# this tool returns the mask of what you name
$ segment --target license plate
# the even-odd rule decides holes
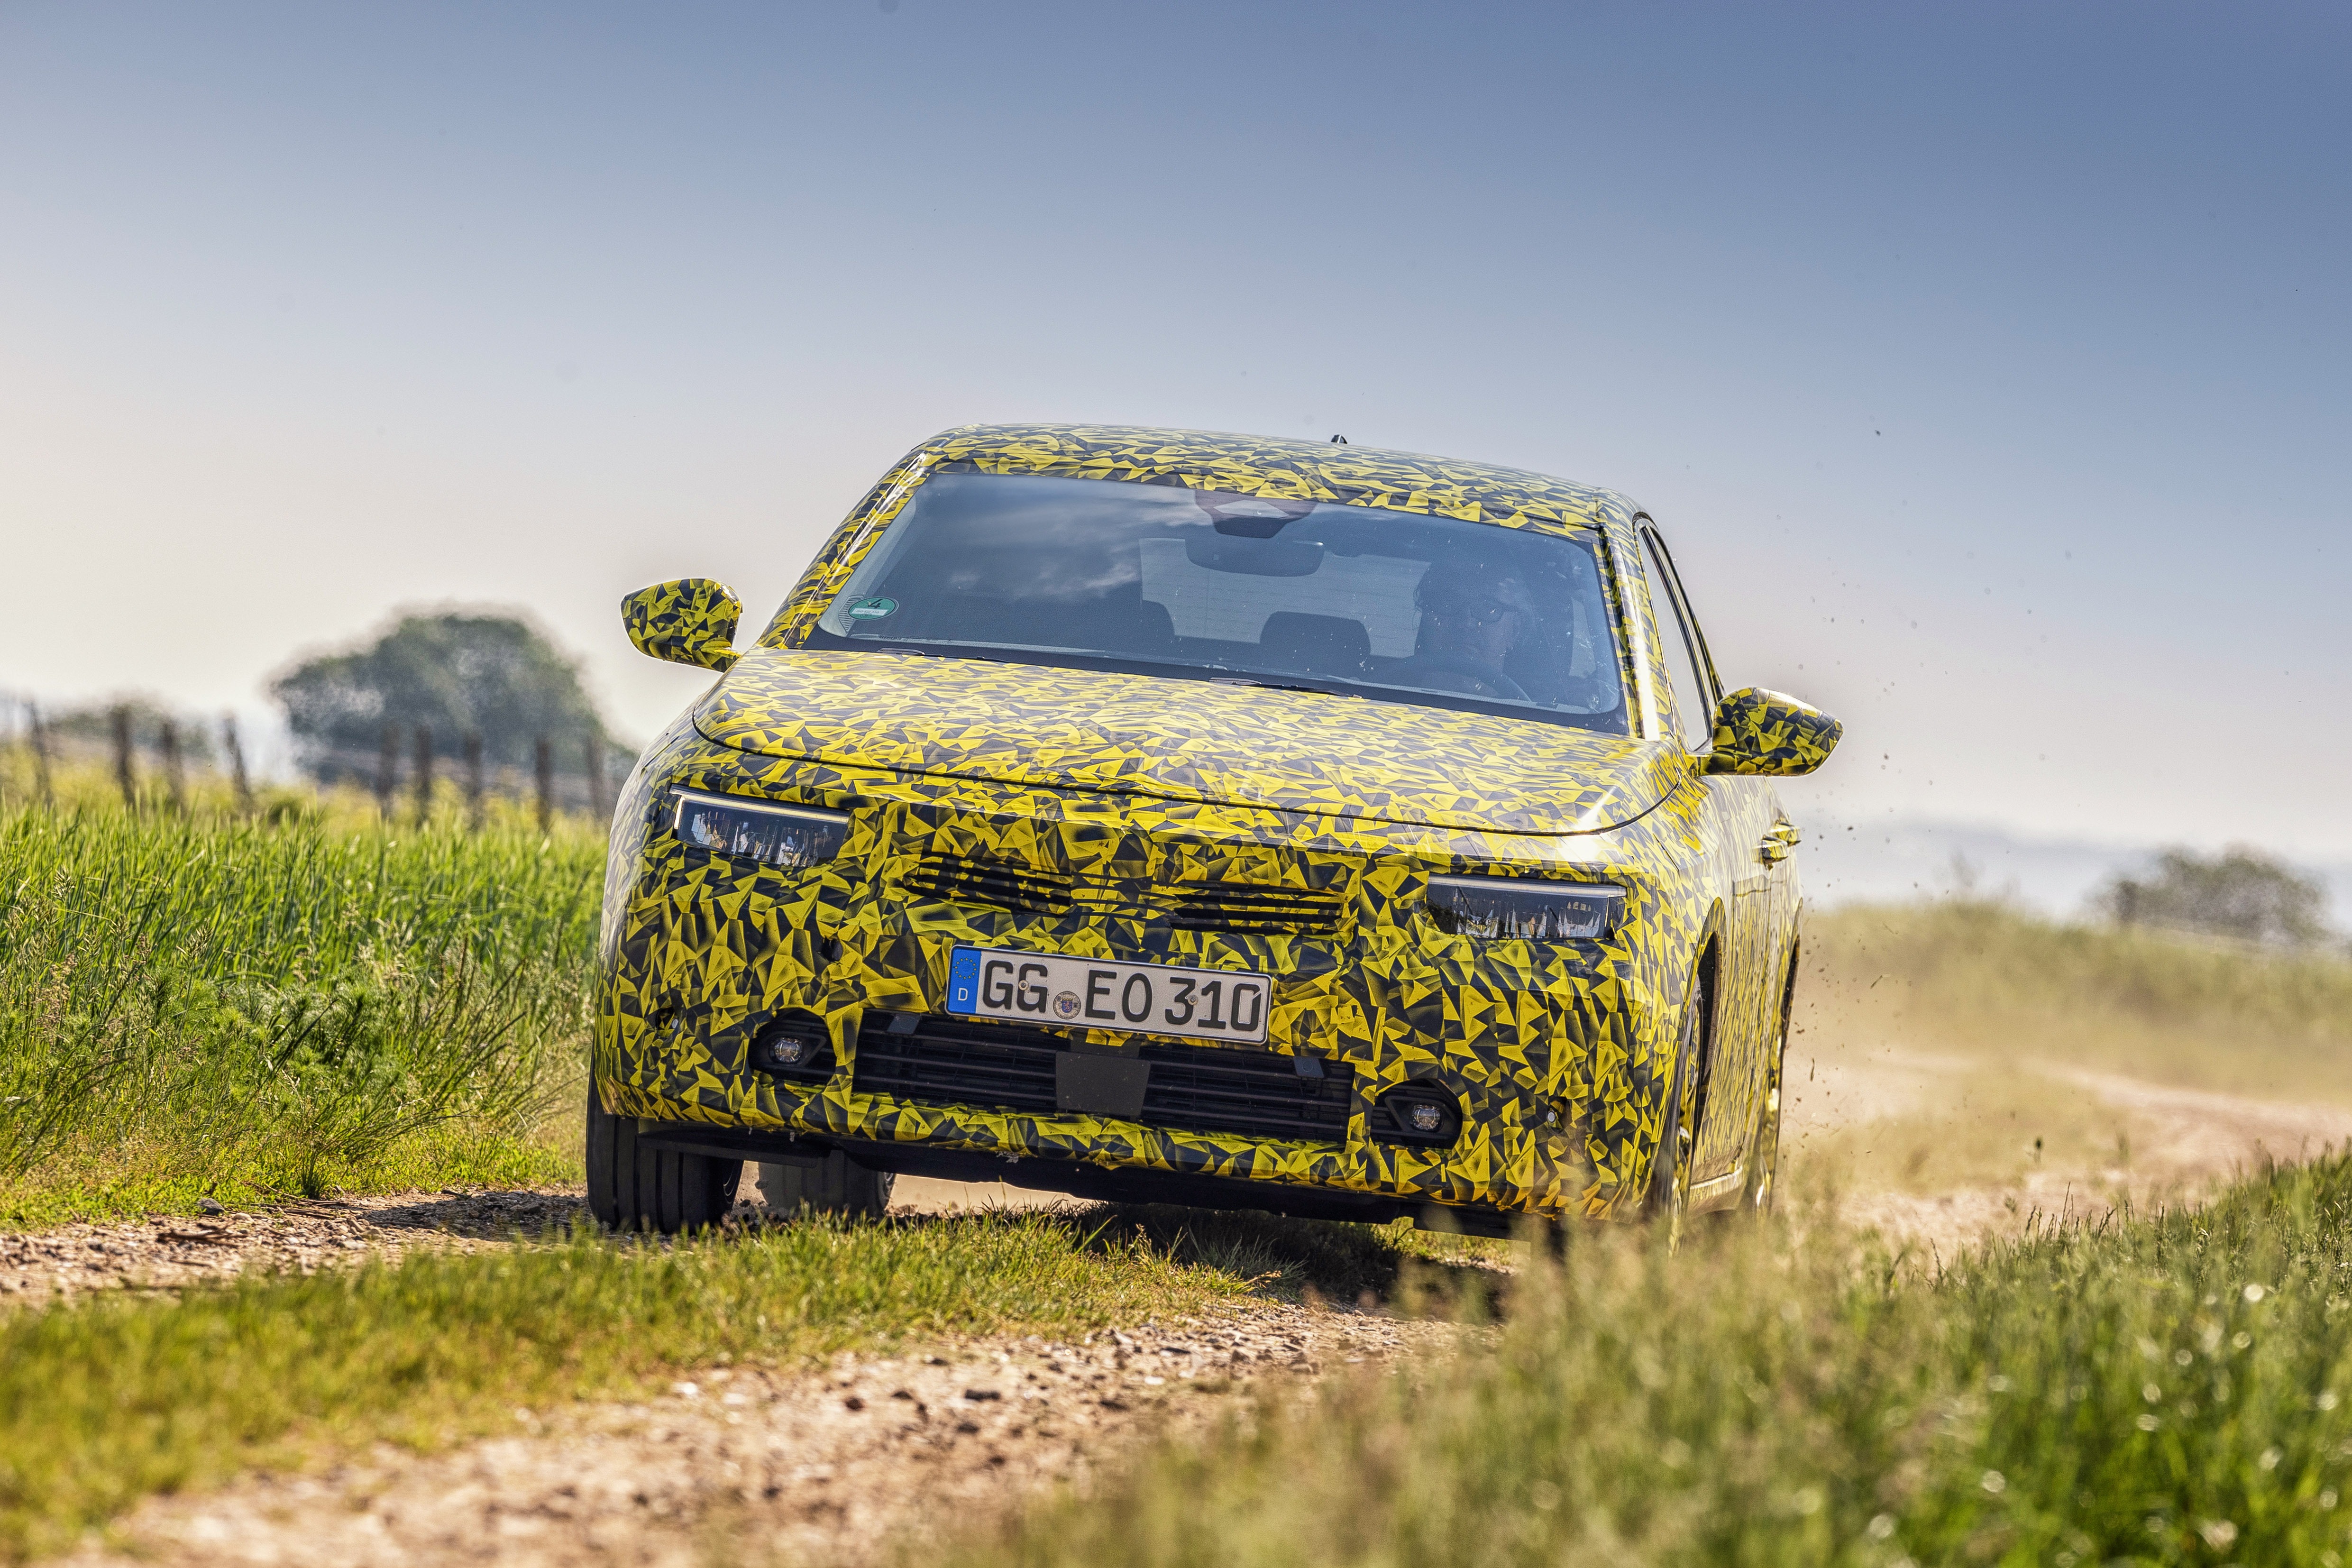
[[[1266,1040],[1270,977],[1249,972],[1096,961],[1044,953],[958,947],[950,959],[946,1012],[965,1016],[1013,1020],[1046,1026],[1262,1044]]]

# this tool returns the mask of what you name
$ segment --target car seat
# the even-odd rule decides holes
[[[1270,614],[1259,634],[1259,658],[1269,668],[1308,673],[1346,679],[1360,679],[1366,675],[1371,650],[1368,630],[1361,621],[1343,617],[1286,611]]]

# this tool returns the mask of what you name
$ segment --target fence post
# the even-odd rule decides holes
[[[552,750],[548,737],[541,735],[535,738],[534,746],[537,791],[537,817],[540,829],[543,834],[549,830],[552,818],[554,781]]]
[[[383,729],[374,792],[379,805],[380,815],[388,819],[393,813],[393,799],[396,780],[398,733],[396,726],[387,723]]]
[[[37,703],[28,702],[27,706],[35,761],[37,790],[45,809],[55,809],[46,727]]]
[[[599,735],[593,730],[583,741],[583,762],[586,779],[589,808],[592,817],[602,820],[607,814],[604,802],[604,786],[603,752]]]
[[[184,779],[175,721],[166,718],[161,721],[159,742],[170,810],[175,815],[184,814],[185,807]]]
[[[483,740],[478,732],[468,731],[464,735],[463,747],[467,772],[466,793],[467,826],[470,832],[479,832],[483,825],[484,801]]]
[[[111,710],[110,719],[116,777],[127,810],[135,811],[137,807],[137,789],[132,753],[131,715],[127,706],[118,705]]]
[[[222,722],[224,748],[231,767],[233,781],[240,811],[249,816],[254,808],[254,801],[247,770],[234,713],[224,713]]]
[[[415,814],[416,826],[421,828],[426,825],[429,817],[433,784],[434,750],[430,726],[420,724],[415,728]]]

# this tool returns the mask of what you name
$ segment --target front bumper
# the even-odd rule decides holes
[[[1641,1159],[1643,1086],[1628,1066],[1649,1058],[1656,1030],[1638,951],[1645,926],[1638,891],[1616,936],[1598,943],[1477,942],[1444,936],[1416,913],[1427,875],[1501,863],[1497,843],[1285,814],[1070,796],[878,774],[746,778],[743,753],[706,746],[662,773],[668,784],[759,795],[851,811],[852,837],[834,863],[791,874],[690,848],[667,833],[661,790],[637,787],[616,822],[615,855],[593,1073],[609,1110],[755,1151],[830,1145],[890,1169],[927,1168],[1107,1195],[1208,1194],[1291,1212],[1417,1213],[1433,1204],[1477,1216],[1606,1212]],[[951,1063],[884,1071],[886,1055],[961,1029],[1017,1033],[1032,1076],[1055,1050],[1137,1047],[1129,1036],[950,1023],[941,1018],[950,957],[959,944],[1265,972],[1276,979],[1268,1044],[1250,1057],[1320,1058],[1326,1074],[1312,1119],[1293,1128],[1169,1113],[1164,1093],[1128,1118],[1063,1110],[988,1071],[955,1089]],[[1173,924],[1156,889],[1212,880],[1289,887],[1338,910],[1319,929],[1213,931]],[[939,889],[941,859],[1023,865],[1071,884],[1065,907],[1003,908]],[[1381,1141],[1373,1101],[1405,1082],[1440,1086],[1461,1108],[1460,1137],[1443,1150]],[[752,1065],[752,1042],[787,1016],[820,1029],[830,1060],[803,1082]],[[1155,1084],[1180,1073],[1182,1053],[1234,1051],[1142,1037]],[[1281,1110],[1278,1070],[1262,1098]]]

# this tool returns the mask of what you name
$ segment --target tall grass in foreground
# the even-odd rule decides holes
[[[2159,1081],[2257,1096],[2352,1103],[2352,961],[2335,952],[2273,952],[2143,931],[2053,922],[1997,902],[1948,899],[1902,906],[1854,907],[1807,917],[1807,973],[1801,984],[1798,1053],[1822,1040],[1889,1040],[1913,1049],[1959,1052],[2006,1059],[2045,1058]]]
[[[1085,1500],[1051,1502],[960,1560],[973,1564],[1409,1564],[1433,1567],[1580,1563],[1785,1564],[2338,1563],[2352,1535],[2352,1162],[2260,1174],[2206,1208],[2044,1230],[1969,1256],[1932,1279],[1827,1229],[1738,1231],[1670,1258],[1643,1235],[1580,1237],[1563,1264],[1523,1275],[1494,1346],[1343,1383],[1307,1410],[1268,1405],[1204,1444],[1171,1444]]]
[[[1114,1242],[1066,1217],[1034,1214],[850,1227],[814,1222],[666,1247],[582,1237],[488,1256],[420,1255],[350,1272],[250,1281],[172,1301],[112,1299],[0,1318],[0,1562],[63,1549],[144,1495],[217,1482],[251,1465],[303,1466],[381,1438],[433,1447],[482,1431],[515,1431],[514,1411],[596,1394],[634,1394],[668,1370],[743,1360],[787,1364],[842,1349],[878,1347],[905,1337],[1020,1330],[1060,1333],[1209,1307],[1246,1294],[1232,1274],[1183,1264],[1139,1241]]]
[[[100,809],[0,813],[0,1179],[10,1184],[0,1218],[106,1206],[105,1182],[140,1202],[185,1202],[201,1191],[320,1190],[332,1182],[362,1182],[403,1143],[462,1123],[491,1137],[529,1125],[556,1080],[572,1075],[584,1033],[601,845],[578,828],[547,838],[509,828],[469,836],[450,826],[333,831],[309,821],[280,824]]]

